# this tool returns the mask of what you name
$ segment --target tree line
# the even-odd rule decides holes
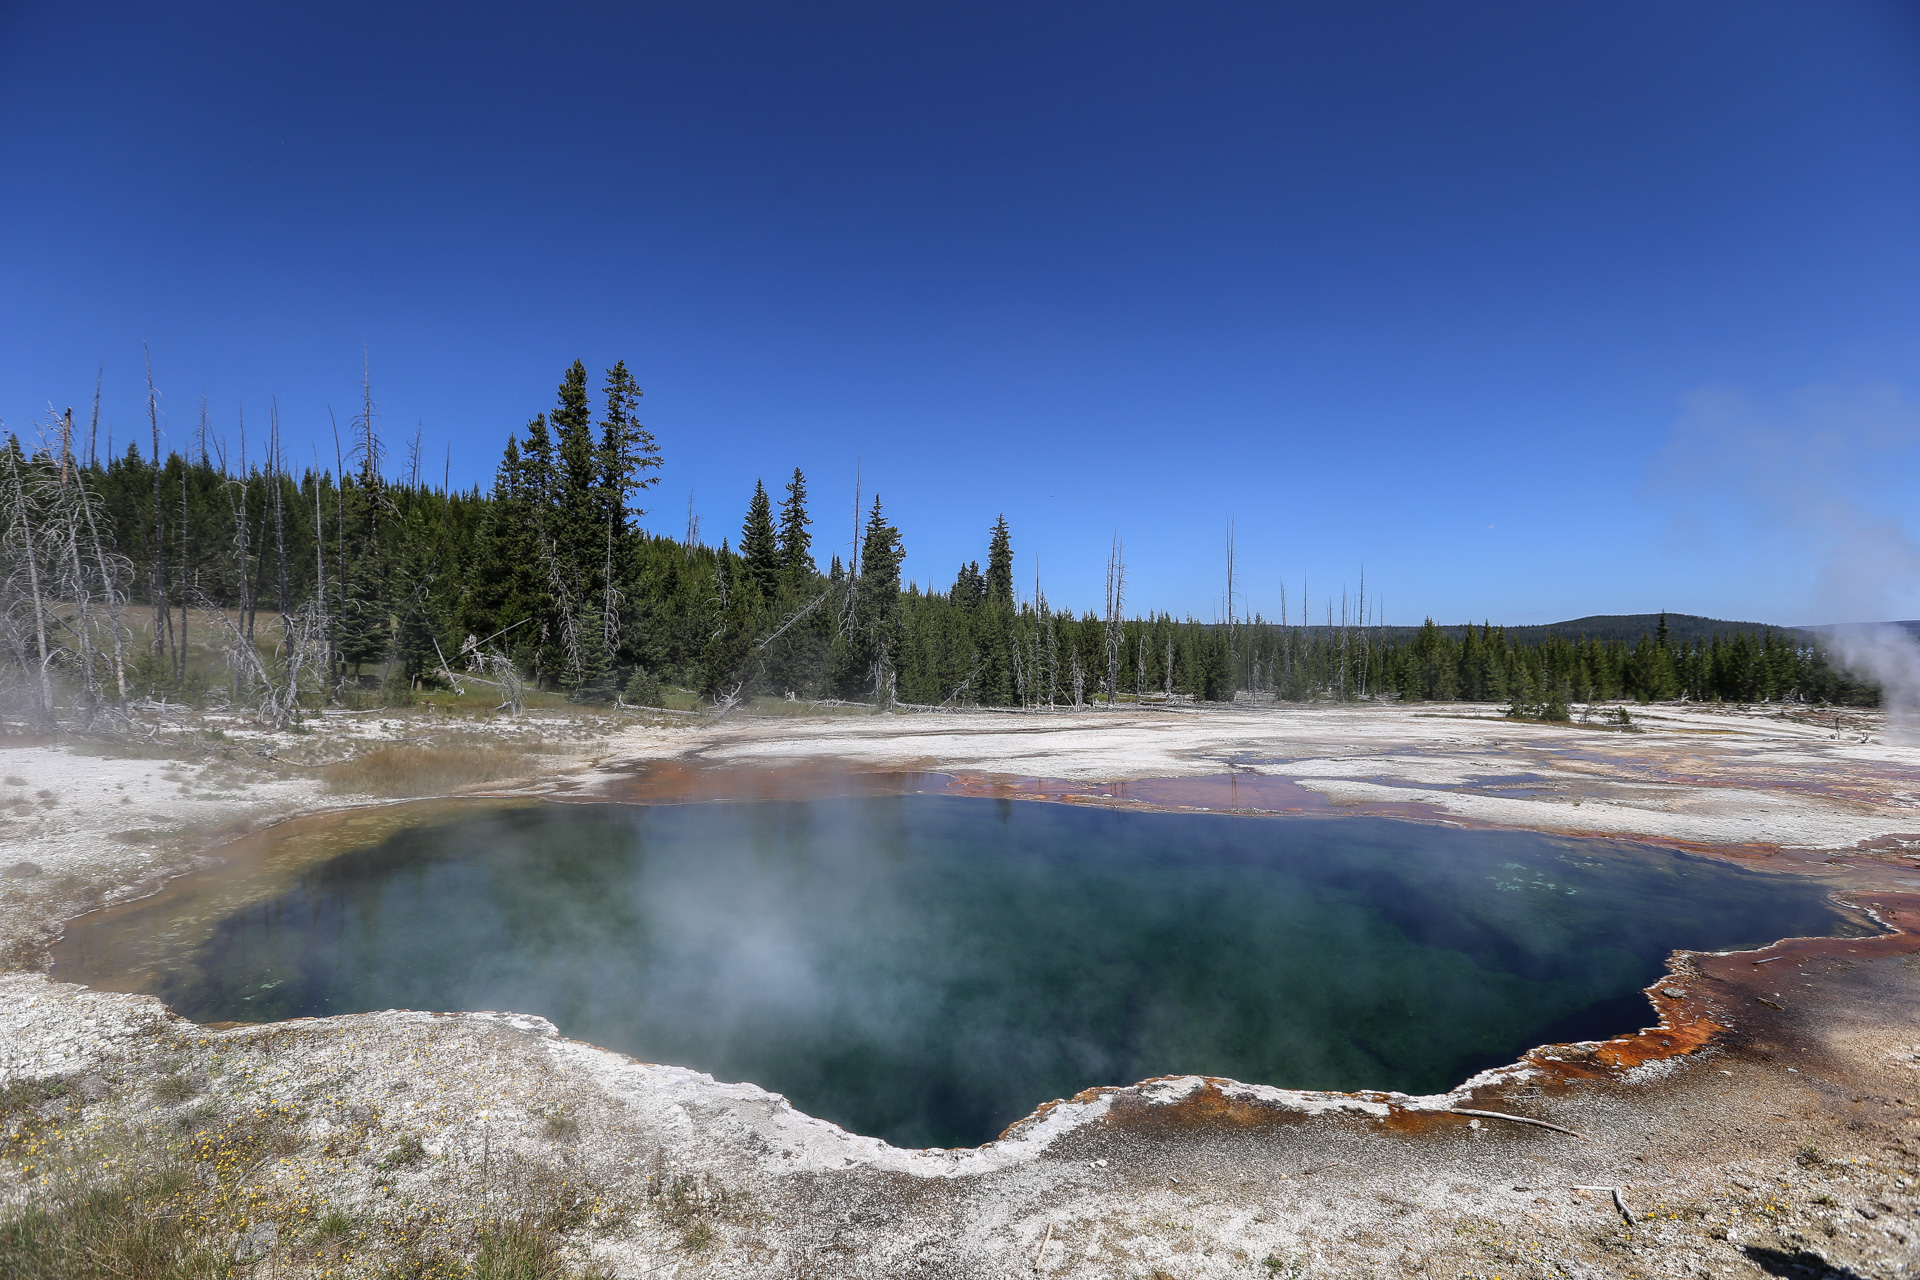
[[[216,686],[281,725],[321,702],[403,697],[412,690],[478,681],[516,708],[530,687],[588,704],[660,705],[669,687],[690,689],[722,707],[757,695],[895,705],[1042,708],[1152,699],[1206,702],[1381,699],[1508,702],[1516,713],[1560,717],[1569,703],[1613,699],[1868,702],[1876,691],[1837,670],[1807,635],[1776,630],[1676,642],[1662,624],[1635,643],[1556,637],[1521,643],[1500,627],[1385,629],[1365,594],[1325,605],[1324,622],[1282,598],[1280,620],[1240,614],[1230,543],[1223,619],[1127,614],[1124,548],[1114,540],[1100,611],[1054,607],[1041,582],[1015,583],[1013,534],[1003,515],[984,531],[984,558],[961,565],[948,588],[901,582],[905,546],[879,495],[855,500],[860,522],[850,556],[816,559],[807,479],[798,467],[771,492],[757,481],[737,536],[706,546],[692,521],[677,540],[640,526],[665,460],[638,413],[642,392],[623,361],[594,385],[578,360],[561,377],[555,404],[509,438],[489,489],[433,484],[417,436],[396,460],[380,432],[369,378],[328,459],[288,457],[275,408],[250,452],[243,418],[234,444],[213,429],[205,405],[187,448],[162,452],[157,393],[148,377],[148,446],[97,454],[98,404],[84,433],[70,410],[50,421],[32,448],[10,434],[0,455],[0,605],[7,711],[25,719],[95,724],[140,698],[198,696]],[[213,674],[189,661],[197,625],[226,665]]]

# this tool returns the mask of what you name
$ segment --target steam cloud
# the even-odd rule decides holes
[[[1757,397],[1725,389],[1703,390],[1688,397],[1658,466],[1657,490],[1693,506],[1703,493],[1752,522],[1773,575],[1797,560],[1811,560],[1812,585],[1805,602],[1835,626],[1824,634],[1833,652],[1847,667],[1881,685],[1890,726],[1909,740],[1920,730],[1920,645],[1908,631],[1885,620],[1920,613],[1920,543],[1897,513],[1910,500],[1911,480],[1920,461],[1920,411],[1891,386],[1819,385],[1772,397]],[[1767,552],[1764,543],[1785,539]]]

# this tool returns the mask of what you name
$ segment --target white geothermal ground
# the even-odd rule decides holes
[[[1920,748],[1900,743],[1874,713],[1670,705],[1629,708],[1631,726],[1522,724],[1475,705],[1142,709],[723,718],[612,713],[465,720],[425,713],[316,717],[302,734],[261,734],[236,717],[186,716],[138,750],[0,737],[0,1204],[56,1205],[75,1185],[183,1166],[206,1241],[240,1276],[380,1275],[427,1258],[466,1257],[497,1223],[537,1220],[558,1234],[565,1274],[631,1277],[1517,1277],[1920,1276]],[[394,1011],[215,1030],[183,1021],[146,996],[80,988],[46,972],[50,945],[73,916],[139,896],[292,818],[381,829],[390,801],[328,789],[315,767],[381,745],[460,741],[537,748],[525,775],[468,790],[490,795],[664,799],[689,778],[941,773],[967,793],[1178,807],[1352,812],[1707,846],[1775,874],[1812,876],[1890,928],[1888,938],[1805,941],[1732,957],[1680,955],[1650,994],[1646,1027],[1605,1042],[1547,1048],[1436,1097],[1314,1093],[1190,1077],[1115,1085],[1042,1107],[992,1145],[964,1152],[905,1152],[798,1113],[777,1094],[562,1039],[537,1011]]]

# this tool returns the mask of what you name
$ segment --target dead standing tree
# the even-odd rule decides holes
[[[124,559],[103,549],[112,536],[99,533],[104,514],[72,452],[71,410],[54,418],[58,441],[29,458],[13,443],[0,452],[0,637],[11,660],[0,684],[16,698],[24,696],[28,717],[51,728],[61,723],[60,695],[72,691],[75,716],[66,727],[94,731],[103,717],[116,717],[123,699],[125,635],[118,616],[128,570]],[[115,678],[111,693],[105,685],[108,672]]]
[[[99,502],[72,449],[72,411],[70,407],[59,417],[58,478],[53,482],[50,467],[38,479],[44,511],[43,532],[53,556],[53,597],[72,606],[73,616],[62,623],[72,645],[67,656],[83,705],[85,727],[92,728],[108,705],[119,706],[125,702],[125,636],[120,613],[128,567],[121,557],[107,552],[100,530]],[[113,678],[113,695],[108,696],[100,668],[104,661]]]
[[[1123,611],[1124,607],[1125,571],[1122,544],[1116,532],[1113,538],[1106,575],[1104,640],[1106,667],[1104,683],[1109,710],[1116,704],[1120,666],[1125,643]]]
[[[93,554],[93,563],[112,643],[111,664],[118,704],[124,705],[127,697],[126,658],[127,633],[121,610],[128,597],[127,584],[132,568],[124,556],[106,550],[112,535],[102,537],[101,526],[105,516],[97,496],[92,493],[87,474],[75,466],[72,499],[85,525],[86,538]],[[75,521],[72,535],[75,579],[81,579],[79,541],[79,521]],[[94,415],[97,428],[98,398],[97,391]],[[70,427],[71,409],[66,413]]]
[[[262,658],[255,641],[214,602],[203,598],[198,602],[224,631],[224,656],[229,667],[237,702],[252,699],[256,722],[277,732],[297,721],[303,701],[323,700],[329,690],[327,620],[318,599],[310,599],[292,613],[280,615],[281,649],[271,666]]]
[[[53,652],[50,643],[48,584],[44,580],[45,547],[25,461],[14,447],[0,449],[0,516],[5,528],[0,531],[0,559],[4,559],[7,575],[0,582],[0,619],[24,691],[30,699],[29,713],[39,724],[52,725],[55,715],[52,673]]]
[[[149,554],[149,597],[153,608],[152,643],[156,666],[165,659],[171,623],[171,611],[168,599],[165,566],[165,523],[162,485],[163,473],[157,410],[158,397],[153,378],[150,353],[143,344],[146,365],[147,405],[151,430],[151,461],[153,472],[152,520]]]
[[[1235,624],[1236,613],[1235,594],[1235,552],[1234,521],[1229,517],[1227,531],[1225,618],[1225,635],[1228,652],[1228,669],[1233,686],[1237,686],[1240,681],[1238,640]],[[1230,685],[1229,700],[1232,696],[1232,689]]]

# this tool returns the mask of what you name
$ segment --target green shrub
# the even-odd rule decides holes
[[[644,668],[636,668],[626,685],[622,695],[623,700],[630,705],[646,707],[662,707],[666,706],[664,689],[657,675]]]

